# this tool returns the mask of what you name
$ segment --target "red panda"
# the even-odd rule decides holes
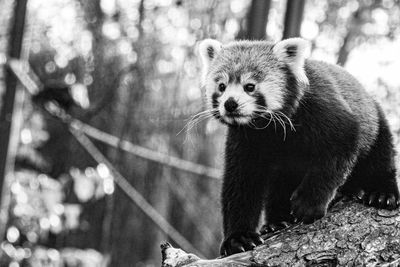
[[[286,226],[288,222],[299,221],[310,223],[324,216],[330,203],[337,192],[359,198],[369,205],[385,209],[396,209],[399,203],[399,192],[396,180],[395,153],[391,132],[381,108],[365,91],[359,82],[341,67],[317,61],[306,59],[309,42],[299,38],[292,38],[274,44],[266,41],[239,41],[224,45],[217,41],[208,39],[200,42],[199,51],[203,65],[202,85],[206,91],[208,111],[228,127],[225,152],[225,161],[222,190],[222,205],[224,240],[221,246],[221,255],[227,255],[251,249],[263,242],[257,229],[261,212],[265,209],[267,232]]]

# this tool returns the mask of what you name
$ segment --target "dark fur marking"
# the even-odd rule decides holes
[[[272,119],[268,116],[264,116],[266,115],[262,112],[257,111],[257,112],[254,113],[259,116],[254,116],[254,118],[252,120],[252,124],[254,128],[264,128],[270,123],[270,119]],[[255,104],[258,105],[257,109],[262,109],[262,107],[267,107],[266,101],[264,95],[261,93],[257,91],[255,91],[253,95],[253,96],[256,100]]]
[[[290,57],[295,57],[297,53],[298,47],[294,45],[290,45],[292,46],[287,46],[286,48],[286,52],[289,58]]]
[[[264,95],[261,93],[256,91],[253,95],[256,99],[256,104],[261,106],[266,107],[266,101]]]
[[[218,108],[219,103],[218,99],[219,95],[218,93],[213,93],[212,96],[212,107],[214,108]]]
[[[209,58],[213,59],[215,55],[215,52],[213,47],[209,46],[208,48],[207,46],[207,53],[209,57]]]
[[[299,93],[301,89],[299,84],[296,78],[287,65],[281,67],[281,70],[285,73],[286,77],[285,100],[284,107],[282,111],[284,113],[289,116],[291,116],[295,111],[295,109],[293,109],[297,106],[299,99]]]

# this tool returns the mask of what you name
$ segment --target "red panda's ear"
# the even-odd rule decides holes
[[[301,38],[291,38],[279,42],[275,44],[273,48],[273,52],[278,59],[285,62],[287,64],[299,81],[303,82],[308,83],[308,79],[305,75],[304,68],[304,62],[308,55],[310,51],[310,42]]]
[[[208,68],[208,67],[210,63],[215,57],[218,54],[222,47],[222,45],[219,41],[211,39],[206,39],[202,41],[201,41],[198,47],[200,58],[201,56],[202,63],[204,68]]]

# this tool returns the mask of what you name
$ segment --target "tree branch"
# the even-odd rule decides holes
[[[237,254],[224,258],[209,260],[203,260],[193,254],[189,254],[166,243],[161,245],[163,257],[162,267],[201,266],[255,266],[363,266],[386,264],[400,264],[400,215],[399,210],[390,211],[384,210],[379,210],[349,201],[338,201],[325,217],[309,225],[295,225],[281,231],[263,236],[265,243],[259,246],[252,251]]]

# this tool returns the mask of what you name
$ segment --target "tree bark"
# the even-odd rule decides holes
[[[167,243],[161,245],[163,257],[162,267],[201,266],[254,266],[373,266],[377,265],[396,266],[400,263],[400,211],[379,210],[349,201],[340,201],[333,207],[325,217],[309,225],[300,224],[291,226],[287,229],[263,236],[265,242],[251,251],[232,255],[228,257],[209,260],[203,260],[193,254],[189,254],[179,249],[174,248]]]

